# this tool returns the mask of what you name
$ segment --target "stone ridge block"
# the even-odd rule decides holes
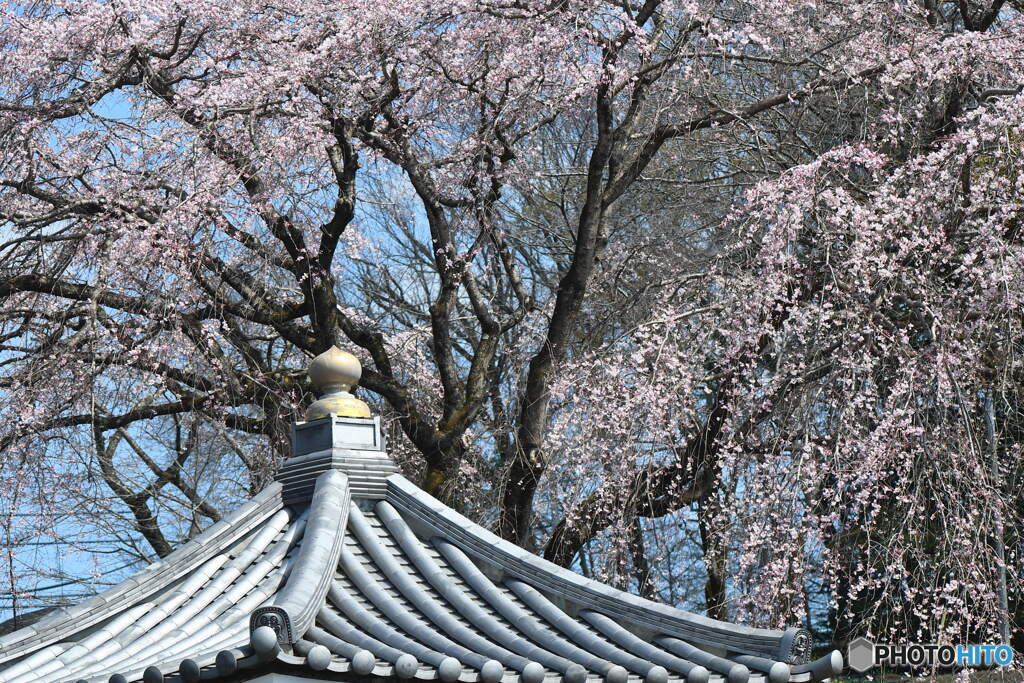
[[[379,417],[369,418],[354,418],[329,416],[307,422],[297,423],[292,426],[292,442],[293,450],[292,457],[300,457],[306,454],[324,450],[344,448],[373,451],[384,451],[383,437]]]

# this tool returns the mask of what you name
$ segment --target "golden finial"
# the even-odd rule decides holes
[[[308,375],[319,397],[306,411],[304,418],[308,421],[325,417],[331,414],[343,417],[355,417],[366,418],[371,416],[368,405],[352,395],[351,391],[357,384],[361,376],[361,365],[355,356],[333,346],[313,360],[308,369]]]

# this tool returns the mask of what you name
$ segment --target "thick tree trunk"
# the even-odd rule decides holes
[[[453,509],[461,511],[464,507],[465,499],[464,493],[458,483],[459,471],[465,455],[465,448],[460,440],[443,448],[438,457],[431,459],[425,469],[421,486],[424,490]]]

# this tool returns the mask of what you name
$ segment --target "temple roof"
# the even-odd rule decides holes
[[[840,672],[843,658],[836,651],[808,664],[809,635],[800,629],[766,630],[718,621],[625,593],[548,562],[500,538],[437,501],[401,475],[384,451],[378,419],[330,416],[295,425],[293,453],[274,484],[177,551],[102,594],[76,605],[57,610],[34,624],[0,638],[0,683],[39,681],[146,681],[248,680],[270,672],[310,678],[439,680],[449,683],[618,683],[818,681]]]

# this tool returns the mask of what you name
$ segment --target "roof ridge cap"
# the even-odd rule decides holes
[[[385,450],[380,417],[364,418],[329,415],[323,418],[292,424],[292,456],[286,459],[275,478],[284,485],[284,498],[286,505],[308,502],[313,492],[315,478],[325,471],[336,470],[347,475],[350,493],[353,498],[383,499],[386,493],[385,479],[400,470]]]

